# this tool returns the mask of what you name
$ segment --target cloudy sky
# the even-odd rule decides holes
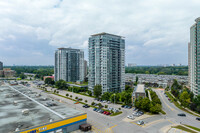
[[[141,65],[174,64],[187,64],[187,47],[189,40],[189,31],[190,27],[194,22],[195,18],[200,17],[200,0],[0,0],[0,60],[4,62],[7,65],[54,65],[54,51],[59,47],[66,47],[79,48],[85,50],[85,59],[88,60],[88,39],[91,34],[102,32],[106,32],[123,36],[125,37],[126,45],[126,63],[136,63]]]

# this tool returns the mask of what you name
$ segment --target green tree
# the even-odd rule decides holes
[[[190,100],[190,96],[188,92],[187,91],[183,91],[180,95],[179,99],[181,103],[182,106],[187,107],[188,107],[191,101]]]
[[[106,92],[101,96],[102,100],[109,100],[110,99],[111,93],[107,92]]]
[[[120,100],[120,94],[119,93],[115,93],[110,96],[110,101],[113,103],[118,103]]]
[[[155,104],[157,105],[151,105],[150,110],[150,112],[154,114],[159,114],[157,113],[161,112],[162,108],[161,110],[162,106],[159,104]]]
[[[149,98],[143,98],[141,102],[141,109],[145,111],[149,111],[150,109],[150,102]]]
[[[53,82],[52,78],[46,78],[44,82],[46,83],[44,84],[49,84],[53,85],[54,84],[54,80]]]
[[[62,89],[63,90],[68,88],[68,87],[67,83],[63,80],[58,80],[60,81],[56,81],[55,85],[58,89]]]
[[[102,92],[102,86],[100,85],[95,85],[93,92],[94,90],[94,95],[97,99],[98,98],[101,96]]]
[[[25,79],[26,77],[27,76],[23,74],[25,73],[21,73],[20,76],[21,79]]]

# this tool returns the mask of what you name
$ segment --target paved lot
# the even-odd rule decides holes
[[[122,109],[123,113],[120,115],[113,117],[107,116],[93,111],[93,108],[87,108],[87,109],[82,107],[82,104],[74,104],[74,101],[54,95],[55,94],[48,94],[38,89],[34,86],[33,86],[28,89],[31,89],[39,93],[40,93],[44,96],[49,96],[54,98],[59,99],[60,102],[63,102],[67,104],[67,106],[70,106],[74,108],[82,110],[86,112],[87,112],[88,118],[88,123],[91,123],[93,127],[93,132],[108,132],[121,133],[125,132],[138,133],[158,133],[156,132],[162,133],[168,131],[172,132],[176,131],[169,128],[173,125],[182,123],[195,126],[200,128],[200,123],[195,120],[196,117],[186,113],[187,117],[186,118],[180,117],[177,116],[177,113],[183,112],[177,108],[171,103],[170,103],[164,95],[162,91],[163,90],[156,90],[156,92],[161,100],[163,106],[163,110],[168,114],[166,115],[157,115],[149,117],[149,118],[145,117],[141,117],[134,120],[127,120],[127,115],[129,115],[133,113],[132,109]],[[88,104],[91,104],[94,100],[94,98],[89,97],[70,92],[64,91],[59,91],[59,94],[64,95],[67,93],[70,95],[73,95],[73,98],[78,97],[88,101]],[[137,122],[140,118],[145,122],[145,124],[141,126],[136,124]],[[109,106],[117,108],[121,107],[120,105],[108,104],[108,106]],[[176,130],[177,133],[180,130]],[[79,132],[81,131],[77,131],[75,132]]]

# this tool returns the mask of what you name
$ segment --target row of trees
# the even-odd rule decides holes
[[[156,114],[162,111],[162,107],[161,102],[157,95],[154,91],[150,90],[150,93],[152,100],[151,102],[148,97],[142,98],[144,97],[139,97],[139,98],[135,100],[135,106],[140,109],[147,112],[152,112],[150,113]]]
[[[129,86],[126,85],[125,87],[125,91],[119,93],[107,92],[106,92],[102,94],[102,89],[101,85],[96,85],[94,88],[94,96],[97,98],[99,98],[103,100],[111,101],[112,103],[116,102],[114,103],[123,103],[127,105],[128,105],[132,103],[131,97],[132,97],[131,93],[132,94],[133,89]]]
[[[181,106],[189,108],[194,111],[196,111],[200,113],[200,95],[196,96],[194,96],[194,94],[187,88],[180,84],[179,84],[177,80],[174,80],[172,85],[171,88],[171,92],[176,98],[176,99],[180,101],[181,105]]]
[[[166,75],[186,75],[187,77],[188,73],[188,67],[186,66],[170,66],[166,67],[156,66],[138,66],[134,67],[126,67],[125,70],[126,73],[130,73],[143,74],[151,74]]]

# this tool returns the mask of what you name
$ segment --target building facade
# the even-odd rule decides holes
[[[88,61],[84,60],[84,79],[85,79],[88,73],[87,66],[87,62]]]
[[[200,94],[200,17],[195,20],[197,22],[191,26],[190,31],[190,41],[188,45],[188,66],[189,70],[188,75],[189,73],[189,79],[188,83],[191,90],[194,94],[195,95],[196,95]]]
[[[74,82],[78,80],[84,80],[84,53],[83,51],[79,49],[65,48],[57,48],[59,49],[55,51],[55,65],[54,69],[55,77],[55,81],[57,81],[61,79],[66,81],[69,82]]]
[[[3,70],[3,62],[0,61],[0,70]]]
[[[123,37],[111,34],[105,33],[98,33],[100,34],[95,34],[90,36],[89,41],[89,76],[88,81],[89,79],[88,87],[89,85],[89,90],[93,91],[95,85],[99,85],[99,83],[102,87],[102,93],[107,92],[119,92],[124,90],[125,88],[125,40]]]

